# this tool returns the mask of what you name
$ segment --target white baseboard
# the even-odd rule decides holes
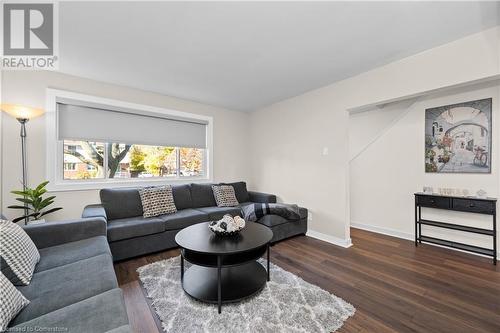
[[[351,226],[352,228],[364,230],[403,239],[414,241],[415,237],[414,234],[406,233],[402,232],[392,229],[369,225],[356,222],[351,222]],[[448,247],[436,244],[432,244],[430,245],[435,246],[453,250],[465,253],[479,256],[483,257],[492,258],[489,256],[484,255],[453,248]],[[500,261],[500,251],[497,254],[497,261]]]
[[[352,244],[351,239],[344,239],[326,234],[322,233],[312,230],[308,230],[306,234],[306,236],[307,236],[321,240],[330,243],[334,245],[340,246],[345,248],[349,248]]]
[[[414,235],[409,233],[406,233],[392,229],[375,226],[360,223],[356,222],[351,222],[351,227],[353,228],[360,229],[377,233],[408,240],[414,240]]]

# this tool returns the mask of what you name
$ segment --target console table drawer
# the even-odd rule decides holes
[[[464,199],[454,198],[452,201],[452,209],[456,210],[468,212],[482,213],[487,214],[491,214],[494,212],[496,203],[491,201],[484,201],[478,200]]]
[[[421,206],[433,208],[450,209],[451,207],[450,203],[450,199],[446,197],[428,196],[421,196],[417,195],[416,198],[417,204]]]

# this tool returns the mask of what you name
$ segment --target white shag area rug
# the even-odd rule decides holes
[[[142,283],[165,332],[186,333],[201,332],[205,333],[246,332],[285,332],[289,333],[322,332],[326,333],[335,331],[340,328],[347,319],[355,313],[355,308],[344,300],[322,289],[303,280],[297,276],[271,263],[271,279],[260,293],[238,303],[223,304],[221,315],[217,311],[217,305],[200,302],[187,295],[182,288],[180,278],[180,256],[142,266],[137,270]],[[260,258],[259,262],[265,266],[266,261]],[[185,270],[191,265],[185,261]]]

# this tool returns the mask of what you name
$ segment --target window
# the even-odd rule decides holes
[[[64,163],[64,170],[67,171],[75,171],[76,169],[76,163]]]
[[[158,178],[200,177],[204,176],[204,150],[196,148],[185,148],[142,145],[131,145],[116,143],[100,143],[85,141],[75,141],[65,140],[63,144],[64,148],[64,160],[63,167],[65,180],[90,179],[99,179]],[[106,154],[107,160],[106,167],[103,160]],[[77,147],[74,149],[67,149],[67,147]]]
[[[63,143],[63,151],[64,153],[63,158],[64,162],[63,173],[63,179],[67,180],[84,179],[100,179],[104,178],[104,161],[102,157],[105,149],[103,143],[84,141],[65,140]]]
[[[148,186],[158,183],[196,179],[211,179],[211,157],[212,118],[181,112],[122,102],[56,90],[48,89],[47,103],[47,138],[47,157],[48,161],[47,176],[53,190],[91,189],[112,186],[136,186],[129,184],[139,182]]]

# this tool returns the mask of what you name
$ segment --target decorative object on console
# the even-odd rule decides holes
[[[172,214],[177,212],[173,197],[172,187],[169,185],[165,185],[167,186],[149,187],[141,188],[139,191],[140,198],[142,203],[143,211],[143,218],[153,217],[166,214]]]
[[[433,192],[433,188],[428,186],[424,186],[423,188],[423,192],[428,194],[432,194]]]
[[[214,221],[209,224],[209,229],[217,235],[220,236],[230,236],[238,234],[245,226],[245,220],[239,216],[235,216],[234,219],[231,215],[227,214],[223,216],[223,218],[217,221]]]
[[[437,194],[445,196],[465,197],[469,196],[469,190],[465,189],[451,188],[438,188],[438,190]],[[424,190],[423,193],[428,194],[433,194],[433,192],[426,192],[424,186]]]
[[[50,196],[44,199],[43,196],[47,191],[45,188],[49,181],[45,181],[40,184],[34,189],[27,187],[22,191],[16,190],[10,193],[21,196],[20,198],[16,198],[17,201],[23,202],[25,206],[15,205],[8,206],[8,208],[15,209],[21,209],[26,212],[23,216],[13,219],[13,222],[17,222],[24,219],[25,223],[26,224],[38,221],[41,222],[40,218],[46,215],[62,209],[62,207],[51,208],[47,210],[43,211],[45,209],[53,203],[56,196]]]
[[[26,138],[27,135],[26,130],[26,123],[31,119],[41,115],[44,113],[44,109],[33,108],[15,104],[1,104],[0,107],[1,110],[16,118],[21,125],[20,135],[21,139],[22,170],[22,178],[23,190],[26,191],[28,185],[27,180]],[[28,210],[27,203],[24,203],[25,209],[24,207],[25,224],[29,223],[28,222]]]
[[[476,194],[478,198],[486,198],[487,196],[487,192],[482,189],[481,189],[477,191]]]
[[[433,173],[491,173],[491,151],[492,129],[492,98],[426,109],[425,114],[425,171]]]
[[[6,263],[6,267],[2,267],[2,270],[13,284],[18,285],[28,285],[32,278],[36,265],[40,259],[40,254],[37,248],[31,239],[23,229],[19,225],[7,220],[0,220],[0,256]]]
[[[233,207],[238,206],[239,203],[236,197],[235,191],[233,186],[229,185],[212,185],[213,194],[218,207]]]

